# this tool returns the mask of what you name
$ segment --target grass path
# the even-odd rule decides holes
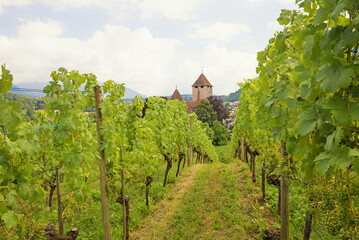
[[[131,235],[131,239],[262,239],[257,233],[268,227],[268,223],[262,216],[262,210],[258,204],[256,199],[259,194],[253,185],[247,167],[243,164],[228,164],[217,163],[208,165],[194,165],[183,174],[166,199],[158,204],[154,213],[147,218],[143,227],[134,231]]]
[[[146,219],[146,224],[140,229],[138,229],[131,234],[131,239],[161,239],[163,229],[168,229],[168,225],[169,221],[166,220],[173,218],[173,209],[178,209],[181,201],[180,201],[185,191],[192,187],[194,183],[194,178],[198,170],[205,165],[192,165],[188,170],[183,173],[178,181],[169,194],[167,200],[164,200],[157,204],[155,208],[155,212]]]

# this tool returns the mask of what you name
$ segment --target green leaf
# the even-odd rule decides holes
[[[336,7],[330,15],[330,17],[336,21],[337,21],[337,19],[340,14],[343,10],[345,6],[345,3],[342,1],[338,3]]]
[[[325,152],[324,152],[315,158],[316,166],[317,166],[316,168],[319,174],[322,175],[327,171],[330,165],[330,161],[331,155]]]
[[[337,110],[341,110],[345,109],[347,105],[347,101],[345,101],[345,99],[339,94],[337,94],[332,97],[326,102],[323,105],[324,108],[326,109]]]
[[[17,205],[16,191],[15,190],[11,190],[7,195],[7,205],[10,207],[16,207]]]
[[[349,105],[349,107],[348,112],[351,117],[351,120],[354,121],[359,121],[359,104],[355,102],[356,103],[352,102]]]
[[[305,135],[314,130],[316,125],[316,123],[315,119],[312,119],[308,120],[303,120],[298,123],[298,130],[301,135]]]
[[[284,32],[281,32],[277,35],[275,43],[275,47],[279,52],[280,53],[284,53],[286,49],[285,38],[285,37],[283,33]]]
[[[319,8],[317,12],[316,13],[315,17],[313,19],[313,23],[314,25],[319,24],[323,22],[328,18],[329,14],[329,10],[326,8]]]
[[[348,155],[350,157],[359,157],[359,149],[357,148],[353,149],[350,149]]]
[[[302,97],[302,98],[306,99],[309,98],[312,92],[313,88],[307,85],[303,85],[302,87],[301,85],[300,93]]]
[[[343,37],[343,41],[346,46],[351,47],[355,46],[359,41],[359,32],[357,31],[351,31],[350,27],[349,29],[348,27],[344,32]]]
[[[0,93],[5,94],[11,89],[12,85],[13,77],[9,70],[5,69],[5,64],[1,66],[2,73],[0,81]]]
[[[294,138],[296,137],[290,136],[286,144],[286,148],[287,152],[291,155],[295,155],[298,151],[298,139]]]
[[[327,141],[325,146],[325,150],[328,151],[332,150],[333,147],[337,147],[340,141],[344,134],[343,130],[341,128],[337,128],[332,134],[327,137]]]
[[[309,78],[310,80],[311,72],[312,74],[311,70],[306,68],[302,65],[299,65],[294,68],[295,74],[295,75],[299,81],[299,82],[303,82],[308,80]]]
[[[281,12],[280,16],[277,20],[280,25],[286,25],[290,23],[290,15],[291,11],[284,9],[282,9]]]
[[[19,192],[20,197],[24,200],[28,200],[29,196],[30,190],[29,186],[25,186],[27,185],[23,186],[22,188]]]
[[[352,22],[351,25],[352,26],[359,24],[359,15],[355,17]]]
[[[342,126],[346,126],[350,125],[351,121],[351,119],[348,111],[344,110],[334,110],[330,111],[333,113],[334,118],[336,121],[337,125]]]
[[[336,67],[332,65],[331,66],[327,65],[324,65],[318,72],[316,76],[318,82],[321,81],[320,85],[323,90],[328,93],[337,91],[341,88],[345,88],[346,87],[350,84],[351,78],[354,74],[354,70],[350,68],[346,69],[345,69],[341,67]]]
[[[333,48],[333,54],[338,57],[342,57],[343,55],[344,42],[343,40],[339,40],[341,41],[337,42]]]
[[[20,219],[17,214],[13,211],[9,211],[5,213],[1,218],[5,223],[7,228],[11,228],[15,226],[19,223]]]
[[[298,123],[298,130],[300,134],[301,135],[305,135],[314,130],[316,125],[316,116],[311,112],[304,112],[299,116]]]
[[[350,163],[351,165],[353,159],[347,156],[343,156],[341,157],[340,157],[336,164],[338,164],[336,165],[340,168],[345,168],[349,166],[350,166]]]

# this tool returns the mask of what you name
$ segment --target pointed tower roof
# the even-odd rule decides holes
[[[208,86],[213,87],[213,86],[208,80],[202,72],[201,74],[196,81],[192,86],[192,87],[199,86]]]
[[[177,100],[181,101],[184,101],[183,97],[181,95],[177,89],[176,89],[173,94],[171,98],[171,100],[179,99]]]

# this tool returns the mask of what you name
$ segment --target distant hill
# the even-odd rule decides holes
[[[221,95],[222,100],[225,102],[234,102],[238,101],[239,97],[242,92],[241,89],[239,89],[235,92],[231,93],[228,95]]]
[[[239,97],[242,92],[241,89],[239,89],[235,92],[231,93],[228,95],[222,95],[218,96],[221,97],[224,103],[225,102],[234,102],[238,101]],[[181,95],[185,101],[192,101],[192,94],[181,94]],[[167,98],[171,98],[171,96],[167,96]]]
[[[186,101],[192,101],[192,94],[182,94],[183,99]]]
[[[134,90],[127,87],[126,87],[124,99],[133,99],[134,97],[138,95],[142,97],[143,99],[147,98],[147,96],[140,93]]]
[[[29,96],[33,98],[36,97],[44,97],[46,94],[43,93],[43,88],[48,85],[48,83],[40,82],[31,82],[29,83],[18,83],[13,85],[11,90],[9,91],[12,93],[20,94]],[[124,99],[132,99],[136,96],[138,95],[142,97],[142,98],[146,98],[148,96],[139,93],[136,91],[127,87],[126,88]]]

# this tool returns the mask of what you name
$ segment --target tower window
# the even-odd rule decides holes
[[[204,88],[204,86],[201,86],[201,88]]]
[[[195,88],[198,88],[198,86],[195,86]]]

